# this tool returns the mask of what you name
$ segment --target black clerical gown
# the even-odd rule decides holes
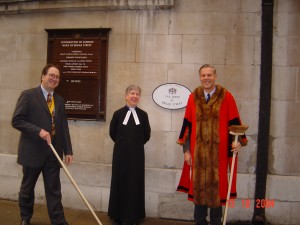
[[[114,148],[112,166],[112,174],[110,194],[108,214],[113,219],[119,219],[125,222],[135,222],[145,217],[145,170],[144,145],[150,138],[150,134],[151,130],[147,113],[139,108],[135,108],[140,124],[136,125],[132,112],[126,125],[122,124],[129,109],[127,105],[115,112],[110,124],[110,136],[115,143]]]

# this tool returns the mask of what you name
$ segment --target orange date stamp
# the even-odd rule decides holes
[[[275,203],[274,199],[255,199],[255,208],[273,208],[275,207]],[[251,200],[249,199],[241,199],[241,207],[244,208],[248,208],[252,207]],[[228,207],[231,208],[235,208],[235,201],[234,199],[230,199],[228,202]]]

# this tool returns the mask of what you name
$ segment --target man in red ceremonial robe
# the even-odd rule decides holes
[[[238,144],[234,144],[234,137],[229,134],[229,126],[234,125],[241,125],[241,122],[236,104],[234,98],[228,90],[221,86],[214,83],[217,77],[216,70],[212,65],[205,64],[199,70],[201,85],[194,90],[189,97],[185,113],[183,124],[178,143],[183,145],[184,157],[184,164],[180,181],[177,190],[183,192],[188,193],[188,199],[194,202],[195,206],[194,213],[194,217],[196,225],[208,225],[206,218],[208,208],[210,208],[210,225],[221,225],[222,211],[222,205],[226,204],[227,191],[228,187],[228,167],[230,167],[233,153],[239,151],[242,145],[247,145],[247,140],[245,134],[240,138]],[[236,174],[237,162],[235,166],[230,197],[236,199]]]

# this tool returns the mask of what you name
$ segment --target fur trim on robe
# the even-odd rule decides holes
[[[228,184],[227,177],[227,170],[230,165],[232,157],[231,148],[232,136],[231,138],[228,129],[230,125],[240,125],[241,123],[235,101],[231,94],[224,88],[216,84],[216,92],[212,95],[208,104],[206,104],[203,88],[201,86],[195,89],[188,101],[183,125],[178,142],[179,144],[183,144],[189,135],[191,145],[192,165],[192,169],[185,162],[179,185],[176,190],[189,193],[189,200],[193,200],[195,204],[201,205],[205,205],[209,207],[217,207],[226,202]],[[236,163],[235,165],[235,172],[233,178],[233,183],[231,191],[231,198],[236,197]],[[244,136],[242,141],[246,142],[246,137]]]

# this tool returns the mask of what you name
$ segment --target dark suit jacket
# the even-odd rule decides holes
[[[32,167],[38,167],[42,166],[47,156],[51,151],[51,150],[46,141],[39,137],[39,132],[43,129],[50,133],[51,129],[51,115],[41,88],[39,85],[37,88],[29,89],[22,92],[16,105],[12,120],[12,126],[21,131],[21,133],[18,150],[18,157],[17,162],[22,165]],[[70,137],[63,98],[54,92],[55,110],[55,129],[56,127],[55,143],[54,147],[61,158],[65,155],[73,155]]]

